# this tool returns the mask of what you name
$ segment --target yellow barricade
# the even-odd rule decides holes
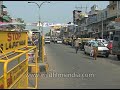
[[[37,78],[39,77],[36,77],[35,86],[33,87],[27,87],[29,86],[28,77],[28,52],[31,52],[29,51],[34,50],[35,52],[35,64],[36,70],[35,70],[36,72],[35,73],[37,74],[37,67],[38,67],[37,63],[38,51],[36,46],[28,46],[28,39],[27,32],[23,32],[9,31],[0,31],[0,63],[4,64],[3,65],[3,74],[0,78],[0,89],[18,89],[23,88],[21,89],[33,88],[37,88]],[[15,65],[12,65],[13,61],[14,62],[17,61],[19,62]],[[10,68],[8,67],[12,66],[12,68]],[[22,57],[23,55],[24,57],[24,58]],[[21,60],[19,59],[22,58]]]

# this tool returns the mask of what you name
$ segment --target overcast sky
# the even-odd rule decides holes
[[[109,1],[49,1],[52,3],[45,3],[41,6],[40,11],[41,20],[44,22],[55,23],[64,23],[73,22],[73,10],[75,10],[75,6],[79,7],[83,6],[81,7],[86,7],[87,5],[87,11],[90,11],[91,6],[95,4],[98,5],[99,9],[103,9],[106,8],[106,7],[109,3]],[[10,16],[12,16],[14,18],[23,18],[23,19],[26,23],[30,23],[37,22],[38,20],[38,12],[39,14],[38,6],[36,4],[32,3],[26,3],[29,1],[3,1],[3,3],[6,7],[7,5],[7,10]],[[44,1],[42,1],[33,1],[39,4],[42,4],[40,3]],[[81,9],[84,11],[85,11],[85,8]]]

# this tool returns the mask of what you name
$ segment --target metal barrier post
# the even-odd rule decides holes
[[[4,73],[3,76],[4,74],[3,80],[4,78],[4,89],[7,89],[7,66],[8,62],[5,62],[4,65]]]
[[[42,34],[42,63],[44,63],[44,36]]]
[[[35,50],[36,55],[35,60],[36,72],[37,76],[36,74],[36,84],[35,88],[39,87],[38,86],[38,66],[37,59],[38,61],[38,56],[37,47]]]
[[[26,60],[27,70],[27,76],[28,74],[28,53],[26,53],[26,58],[27,62]],[[28,85],[28,76],[26,77],[27,79],[27,87]]]

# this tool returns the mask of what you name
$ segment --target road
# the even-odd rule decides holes
[[[80,51],[76,54],[74,49],[69,46],[68,46],[61,44],[56,44],[50,43],[52,44],[46,44],[45,46],[48,60],[49,66],[49,71],[47,75],[45,76],[41,76],[40,79],[39,85],[38,85],[40,89],[61,89],[87,89],[107,89],[120,88],[120,61],[117,60],[115,56],[110,55],[109,58],[100,57],[99,56],[97,60],[93,60],[89,55],[85,55],[83,51]],[[60,74],[63,75],[65,76],[60,76]],[[74,76],[67,75],[70,74]],[[56,73],[56,77],[55,75]]]

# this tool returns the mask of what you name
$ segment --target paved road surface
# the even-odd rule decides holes
[[[93,60],[89,55],[85,55],[83,51],[80,51],[76,54],[74,49],[69,46],[68,46],[61,44],[56,44],[50,43],[52,44],[46,44],[46,51],[49,65],[50,65],[49,71],[45,78],[45,76],[41,76],[41,78],[39,84],[39,88],[42,89],[56,89],[54,88],[62,89],[81,88],[79,89],[94,88],[100,89],[103,88],[103,89],[110,88],[108,89],[115,88],[120,88],[120,61],[117,60],[116,57],[111,55],[109,58],[100,57],[99,56],[97,60]],[[55,75],[56,73],[56,77]],[[61,73],[61,77],[60,75]]]

